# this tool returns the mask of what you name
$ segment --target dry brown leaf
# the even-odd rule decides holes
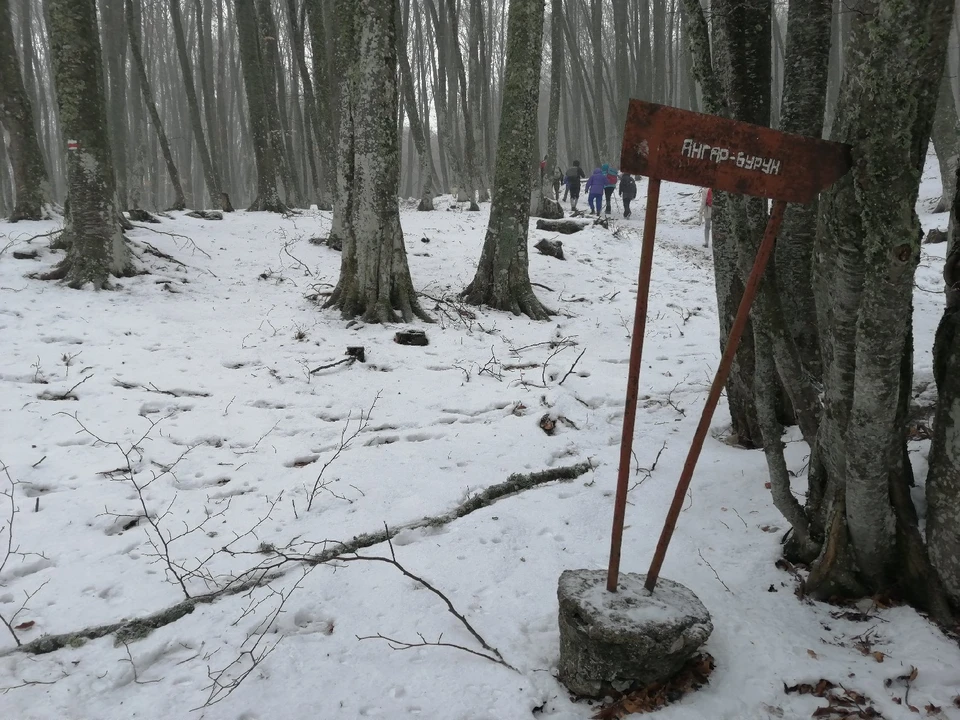
[[[818,659],[818,654],[817,656],[816,652],[811,649],[807,649],[807,653],[810,657],[814,659]]]
[[[837,686],[828,680],[822,678],[817,684],[814,690],[814,694],[819,697],[823,697],[828,691],[833,689]]]
[[[873,656],[878,663],[882,663],[884,661],[885,655],[883,652],[879,651],[874,651]]]
[[[625,694],[610,705],[599,709],[593,717],[594,720],[619,720],[631,714],[652,712],[680,699],[688,693],[698,689],[707,683],[715,665],[713,658],[706,652],[691,659],[676,676],[664,683],[659,683]]]
[[[14,627],[15,630],[26,630],[32,628],[36,624],[35,621],[26,621]]]
[[[924,708],[929,715],[939,714],[942,710],[942,708],[931,703],[929,703]]]

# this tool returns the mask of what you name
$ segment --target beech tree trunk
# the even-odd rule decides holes
[[[274,152],[275,148],[270,139],[265,83],[273,81],[271,69],[264,67],[260,33],[258,28],[257,11],[253,0],[234,0],[242,68],[247,100],[257,173],[257,196],[249,209],[255,211],[286,212],[286,206],[281,202],[277,188],[277,176]]]
[[[398,203],[400,152],[397,122],[398,107],[396,37],[398,29],[394,0],[337,0],[337,17],[341,34],[338,52],[351,57],[349,64],[344,63],[340,83],[340,139],[337,167],[339,191],[333,213],[338,216],[342,242],[340,280],[325,307],[339,308],[344,318],[361,317],[368,322],[410,321],[417,317],[429,321],[429,317],[419,306],[408,267]]]
[[[52,189],[47,178],[34,121],[34,113],[23,84],[19,61],[15,48],[9,0],[0,0],[0,123],[9,135],[9,157],[13,172],[15,202],[9,221],[41,219],[44,205],[51,201]],[[5,172],[5,166],[0,166],[0,172]],[[4,140],[0,132],[0,144]]]
[[[151,84],[147,75],[141,48],[137,18],[138,14],[134,10],[133,0],[125,0],[125,15],[128,38],[134,67],[138,76],[141,94],[149,116],[154,127],[167,170],[170,181],[174,191],[174,200],[172,209],[179,210],[185,209],[186,202],[177,167],[158,111]]]
[[[278,73],[280,66],[278,46],[279,39],[273,13],[271,0],[257,0],[256,13],[259,31],[260,64],[267,128],[275,166],[282,180],[288,205],[303,206],[302,193],[295,173],[285,105],[285,89],[281,82]]]
[[[715,0],[712,6],[714,27],[713,64],[731,118],[768,126],[770,109],[770,0]],[[721,336],[721,349],[725,346],[743,291],[741,248],[757,247],[766,222],[766,201],[715,192],[713,252]],[[754,394],[755,357],[753,319],[751,319],[743,336],[727,385],[728,401],[734,433],[739,443],[747,447],[763,447],[763,436],[757,417]]]
[[[832,0],[791,0],[788,15],[783,99],[781,111],[780,130],[818,138],[822,136],[827,90]],[[787,207],[776,250],[776,261],[778,286],[790,332],[796,343],[805,372],[819,382],[822,376],[812,274],[818,203],[816,199],[805,205],[791,204]]]
[[[119,210],[115,204],[115,184],[107,125],[106,108],[95,0],[49,0],[51,50],[64,143],[76,143],[76,149],[68,150],[68,172],[69,206],[65,231],[70,245],[66,257],[46,278],[63,279],[70,287],[80,288],[91,284],[96,290],[109,288],[109,275],[127,275],[133,273],[133,266],[118,222]]]
[[[111,149],[119,206],[121,210],[129,209],[128,186],[127,174],[129,161],[128,156],[127,103],[127,79],[126,74],[127,34],[123,31],[125,14],[122,0],[103,0],[101,26],[108,84],[107,91],[108,130],[111,142]]]
[[[552,184],[554,176],[559,168],[558,149],[558,132],[564,62],[562,47],[563,40],[562,17],[563,13],[562,0],[551,0],[551,55],[550,90],[547,130],[546,174],[548,183]]]
[[[951,75],[957,71],[947,65],[940,81],[936,112],[934,118],[931,136],[939,164],[943,189],[941,198],[933,212],[946,212],[952,207],[956,186],[957,167],[960,160],[960,123],[951,86]]]
[[[410,135],[415,145],[419,158],[419,170],[421,185],[421,197],[418,206],[419,211],[430,211],[434,209],[433,202],[435,179],[435,173],[427,146],[430,139],[426,134],[420,116],[409,59],[407,53],[406,38],[401,31],[397,36],[397,51],[404,102],[410,124]],[[396,10],[399,14],[399,3]]]
[[[550,313],[535,296],[529,278],[528,236],[529,226],[530,178],[524,167],[536,157],[537,110],[542,59],[541,55],[544,13],[543,0],[512,0],[510,6],[503,102],[490,219],[476,275],[462,294],[468,303],[483,304],[540,320],[547,319]]]
[[[335,183],[338,136],[338,98],[334,68],[329,59],[335,57],[336,45],[331,49],[328,39],[324,0],[304,0],[309,24],[314,76],[318,145],[320,153],[320,167],[319,208],[328,210],[333,208]]]
[[[934,432],[928,458],[929,468],[926,485],[928,508],[927,534],[931,560],[954,607],[960,607],[960,502],[960,371],[960,308],[960,256],[954,243],[945,263],[944,278],[947,286],[945,311],[937,330],[934,348],[934,374],[938,396],[933,428]],[[953,203],[954,213],[960,210],[960,198],[955,191]]]
[[[897,587],[943,622],[950,616],[937,575],[930,566],[909,492],[912,470],[906,449],[907,409],[912,385],[912,294],[922,235],[915,205],[945,57],[953,0],[872,0],[866,13],[855,14],[834,126],[834,139],[855,145],[853,170],[821,196],[814,278],[824,371],[824,410],[812,458],[807,511],[815,537],[821,533],[824,542],[805,585],[813,597],[860,596]],[[936,503],[930,503],[928,523],[956,526],[957,516],[940,515]]]
[[[180,4],[180,0],[169,0],[170,15],[189,113],[189,117],[194,139],[200,158],[211,205],[215,207],[223,207],[221,178],[213,164],[203,127],[203,121],[184,33]]]

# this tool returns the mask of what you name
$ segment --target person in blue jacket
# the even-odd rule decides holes
[[[602,206],[604,189],[606,182],[606,178],[605,174],[601,168],[596,168],[586,182],[586,188],[590,210],[599,216]]]

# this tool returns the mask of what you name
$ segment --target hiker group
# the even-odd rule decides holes
[[[578,160],[574,160],[572,166],[565,172],[558,168],[553,184],[556,201],[560,201],[560,185],[564,187],[563,202],[569,198],[571,211],[576,213],[581,191],[581,184],[584,179],[591,214],[599,216],[602,210],[607,215],[611,215],[611,200],[615,188],[623,201],[623,218],[629,218],[631,214],[631,203],[637,196],[637,180],[629,173],[620,174],[618,170],[605,163],[595,169],[588,178],[584,172]],[[699,220],[704,229],[704,247],[709,248],[712,231],[712,217],[713,195],[711,188],[703,188],[700,195],[700,205]],[[541,164],[541,181],[545,171],[546,159]]]
[[[629,218],[631,214],[630,204],[637,194],[636,180],[628,173],[619,174],[618,170],[606,163],[595,169],[588,178],[581,167],[579,160],[574,160],[572,166],[561,176],[564,187],[564,202],[569,198],[571,211],[576,211],[581,192],[581,181],[586,179],[585,187],[591,214],[599,216],[602,210],[607,215],[611,214],[611,199],[616,188],[623,202],[623,218]],[[555,192],[559,195],[560,177],[554,184]]]

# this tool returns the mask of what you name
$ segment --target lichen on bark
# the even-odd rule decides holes
[[[331,238],[340,240],[342,247],[340,279],[325,307],[339,309],[345,318],[361,317],[368,322],[410,321],[416,318],[431,321],[419,304],[410,275],[398,205],[400,151],[396,118],[398,106],[396,39],[398,23],[391,0],[338,0],[337,7],[340,35],[338,47],[341,74],[340,135],[337,163],[338,187]]]
[[[907,484],[913,479],[907,449],[907,404],[912,383],[912,298],[915,270],[919,260],[920,226],[914,209],[943,65],[953,3],[949,0],[872,0],[854,19],[834,128],[834,139],[853,144],[854,169],[821,197],[814,274],[824,373],[824,410],[813,452],[819,460],[816,474],[811,474],[811,496],[823,499],[808,512],[823,532],[823,545],[806,585],[816,598],[886,591],[898,588],[944,621],[948,612],[917,527],[917,521]]]

